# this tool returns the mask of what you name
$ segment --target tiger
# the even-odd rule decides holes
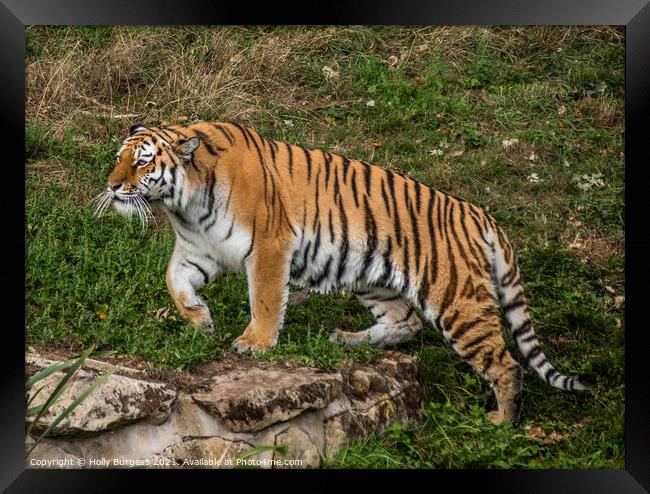
[[[487,414],[491,423],[517,422],[521,411],[523,367],[508,352],[502,331],[501,310],[513,338],[526,363],[549,385],[568,391],[589,389],[595,382],[593,376],[571,377],[560,373],[544,355],[531,320],[514,249],[502,229],[484,209],[458,197],[437,190],[399,172],[321,149],[310,149],[265,137],[251,128],[235,122],[201,122],[185,125],[151,127],[135,124],[117,152],[116,163],[102,195],[104,209],[110,202],[121,215],[150,213],[149,204],[161,204],[175,233],[175,243],[166,273],[167,289],[181,316],[193,326],[210,332],[215,329],[209,308],[197,292],[228,269],[246,273],[251,320],[241,335],[231,343],[235,352],[265,352],[276,345],[283,323],[291,284],[324,293],[345,290],[355,295],[374,317],[374,325],[357,332],[335,329],[330,336],[332,342],[354,345],[366,343],[382,348],[411,340],[422,329],[421,315],[470,366],[491,385],[498,406]]]

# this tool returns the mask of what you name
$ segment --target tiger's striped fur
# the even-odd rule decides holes
[[[252,321],[233,345],[237,351],[265,351],[276,344],[283,321],[290,283],[326,292],[348,288],[375,316],[376,324],[358,333],[335,331],[331,339],[351,344],[367,341],[380,347],[410,340],[422,328],[417,310],[438,329],[455,350],[493,386],[499,406],[490,416],[492,422],[515,421],[519,417],[522,370],[505,347],[498,309],[500,303],[512,334],[527,362],[547,383],[564,390],[586,389],[586,380],[560,374],[543,354],[531,324],[514,252],[503,231],[486,212],[471,203],[433,189],[399,173],[322,150],[314,150],[268,139],[240,124],[218,122],[159,128],[134,127],[120,150],[105,192],[121,213],[132,214],[136,198],[161,202],[176,232],[176,243],[167,272],[167,286],[178,310],[193,325],[213,330],[209,309],[196,291],[229,268],[246,272]]]

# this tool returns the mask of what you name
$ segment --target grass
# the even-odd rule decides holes
[[[417,339],[397,349],[419,357],[421,381],[425,390],[424,423],[409,430],[399,423],[380,436],[353,443],[325,465],[329,467],[470,468],[622,468],[624,463],[624,146],[623,142],[624,64],[623,30],[603,27],[483,28],[220,27],[214,28],[31,27],[27,29],[26,342],[82,349],[96,342],[98,348],[146,358],[153,368],[191,370],[220,357],[249,321],[245,278],[230,273],[202,290],[218,329],[211,336],[196,331],[180,320],[165,289],[164,275],[174,236],[163,215],[157,214],[158,225],[142,233],[136,223],[113,215],[95,222],[88,201],[101,190],[113,165],[113,155],[132,123],[177,123],[205,119],[238,120],[273,138],[328,149],[402,171],[429,185],[485,206],[505,229],[516,248],[536,330],[547,355],[563,372],[596,374],[599,382],[594,393],[566,394],[553,389],[526,371],[522,423],[494,428],[483,415],[495,405],[490,389],[427,325]],[[278,346],[261,359],[292,359],[323,368],[369,362],[380,353],[371,347],[346,348],[327,342],[332,329],[362,330],[371,322],[370,316],[351,295],[310,295],[302,303],[289,306]],[[169,317],[155,317],[166,307]]]

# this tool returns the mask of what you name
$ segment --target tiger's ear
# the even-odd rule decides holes
[[[199,146],[200,142],[198,137],[193,137],[180,142],[175,146],[175,152],[182,160],[187,160],[191,159],[192,154]]]
[[[130,127],[129,131],[129,135],[131,136],[140,131],[145,130],[146,130],[146,127],[142,124],[138,123]]]

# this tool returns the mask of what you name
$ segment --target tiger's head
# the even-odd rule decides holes
[[[100,196],[100,201],[96,211],[97,216],[101,215],[111,202],[118,213],[129,217],[136,213],[144,221],[150,213],[148,202],[172,199],[176,191],[178,170],[183,168],[183,164],[188,160],[199,145],[199,139],[195,137],[187,139],[170,133],[148,128],[140,124],[130,127],[129,136],[123,142],[117,154],[115,166],[107,181],[107,187]]]

